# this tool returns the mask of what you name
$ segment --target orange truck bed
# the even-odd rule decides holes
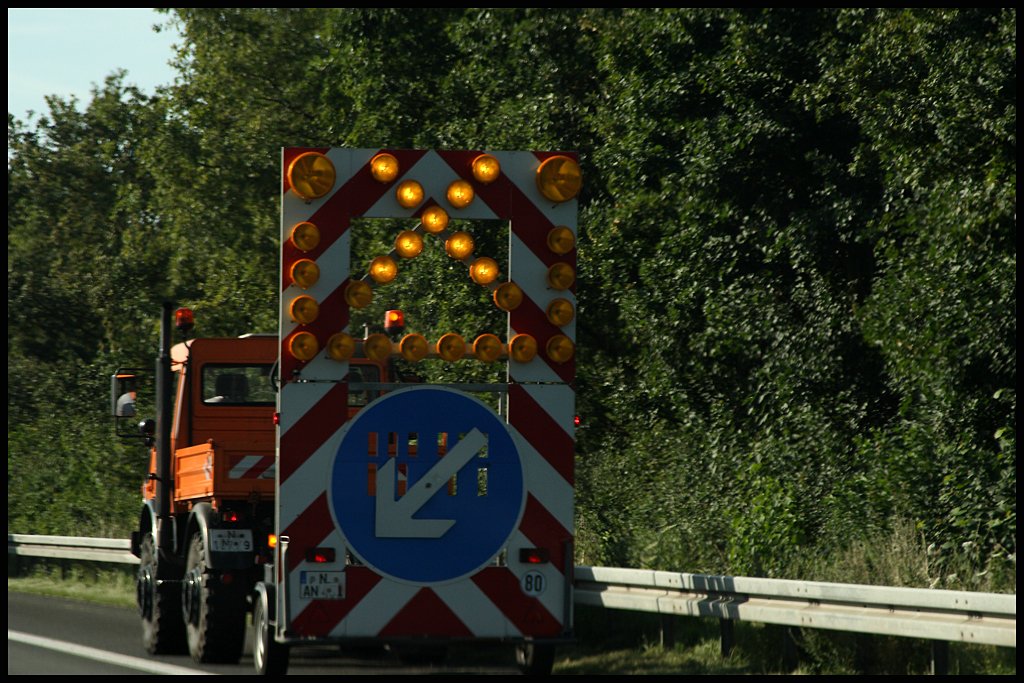
[[[274,494],[274,452],[255,448],[226,450],[220,447],[212,439],[207,443],[181,449],[175,452],[174,462],[175,492],[174,501],[184,501],[215,496],[219,498],[246,498],[255,493],[268,500]]]

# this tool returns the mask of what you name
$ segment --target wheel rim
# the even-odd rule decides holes
[[[148,620],[152,618],[153,606],[153,590],[152,569],[147,566],[140,569],[136,585],[136,595],[138,608],[143,619]]]
[[[187,622],[193,626],[198,625],[201,599],[201,577],[198,568],[194,568],[185,576],[185,583],[183,593],[183,608]]]
[[[260,670],[265,669],[266,645],[266,640],[269,631],[268,622],[265,616],[265,612],[261,599],[256,608],[256,623],[254,649],[254,658],[256,666]]]

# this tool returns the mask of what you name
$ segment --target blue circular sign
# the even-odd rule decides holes
[[[525,484],[521,458],[504,422],[489,407],[473,397],[451,389],[432,387],[413,387],[386,394],[360,411],[345,432],[332,465],[329,498],[331,512],[351,551],[368,566],[393,579],[416,583],[441,583],[465,577],[485,566],[501,551],[520,521],[525,501]]]

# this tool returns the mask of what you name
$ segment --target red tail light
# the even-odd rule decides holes
[[[519,556],[520,562],[527,564],[547,564],[550,560],[550,556],[548,550],[543,548],[522,548],[519,552]]]
[[[334,548],[320,547],[308,549],[306,552],[306,561],[313,563],[331,563],[335,561],[336,555]]]

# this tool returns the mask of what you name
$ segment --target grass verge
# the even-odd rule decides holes
[[[19,592],[58,597],[123,607],[134,608],[136,604],[135,593],[135,567],[114,568],[100,567],[90,563],[67,561],[57,561],[22,563],[12,568],[9,560],[8,592]]]

